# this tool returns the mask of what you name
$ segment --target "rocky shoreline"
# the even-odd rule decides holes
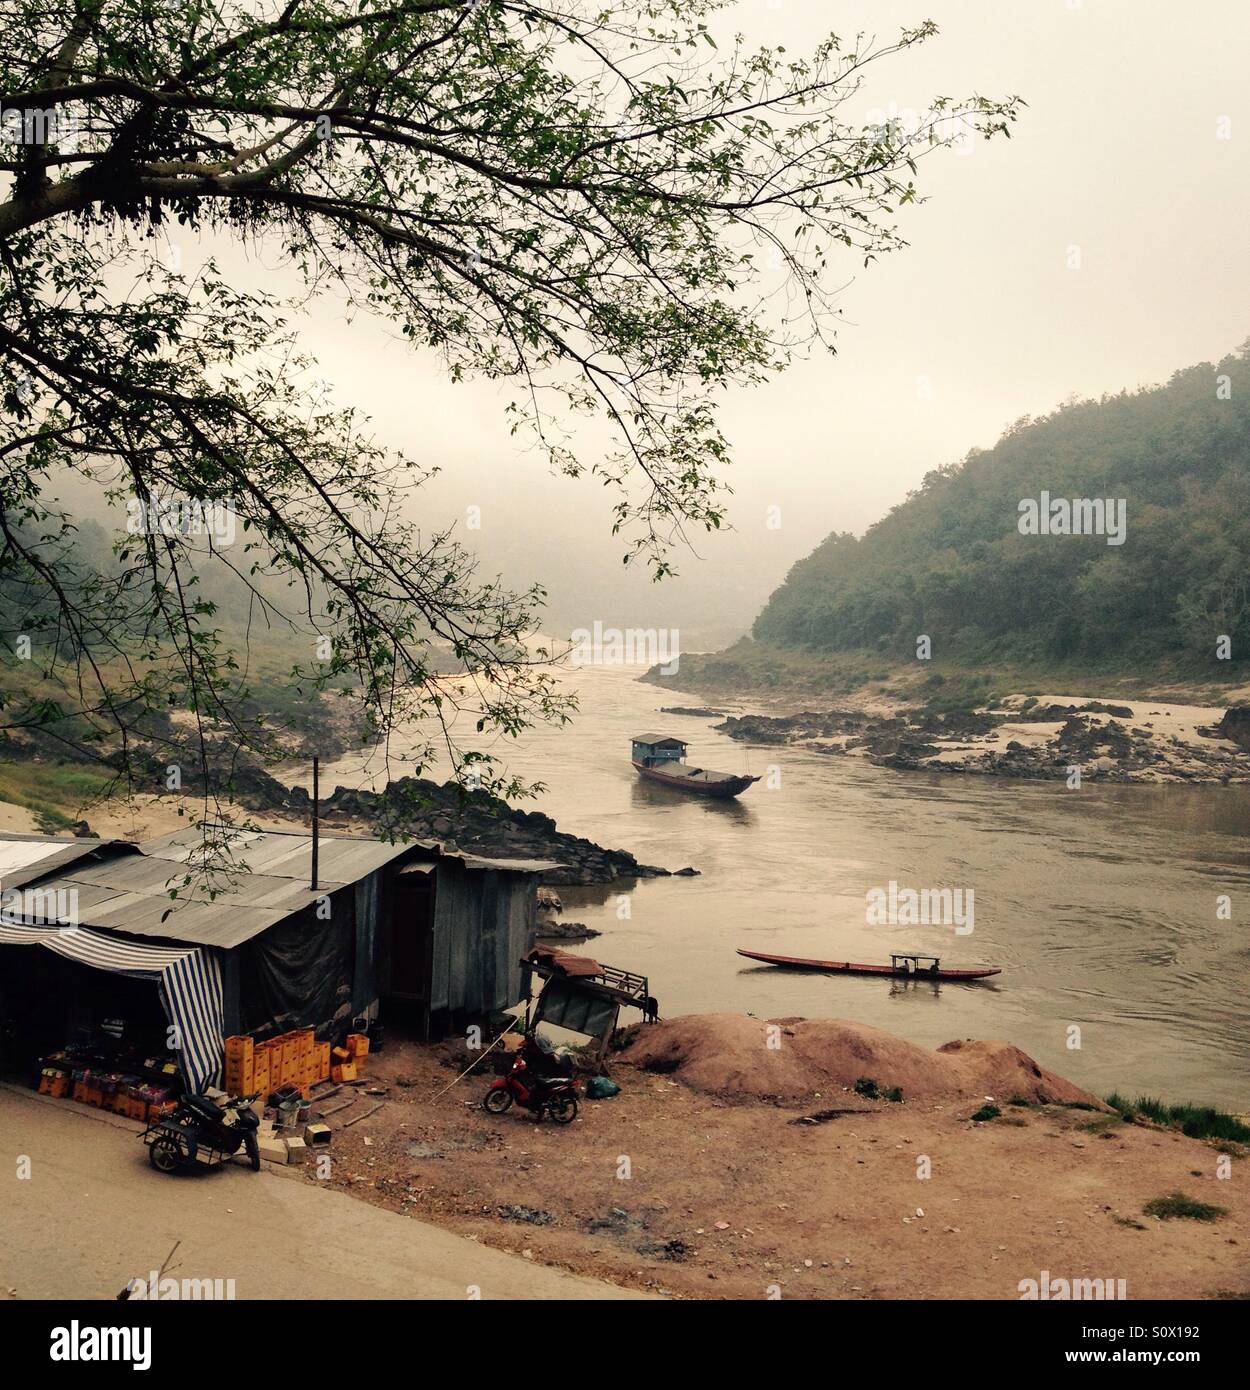
[[[1082,779],[1112,782],[1250,783],[1250,707],[1238,706],[1223,712],[1205,707],[1168,705],[1149,700],[1123,704],[1015,696],[996,709],[953,712],[902,710],[889,714],[850,709],[776,716],[750,715],[731,717],[714,727],[732,738],[758,744],[801,745],[821,754],[859,756],[876,765],[898,769],[1035,779],[1070,780],[1073,768],[1080,768]]]
[[[339,787],[321,802],[320,817],[327,826],[349,828],[366,826],[375,831],[441,842],[445,847],[486,857],[556,860],[562,867],[542,873],[543,883],[557,885],[602,884],[624,879],[670,876],[674,870],[641,863],[629,851],[603,847],[586,838],[560,831],[552,818],[541,812],[520,810],[483,791],[465,792],[457,783],[407,777],[389,784],[383,793]],[[287,808],[297,814],[311,814],[311,804],[305,789],[290,787]],[[698,871],[683,867],[677,874],[692,876]]]
[[[391,781],[382,792],[338,786],[319,802],[319,820],[326,829],[388,838],[440,842],[446,849],[491,858],[550,860],[562,866],[542,873],[543,882],[554,885],[588,885],[673,875],[694,876],[699,872],[691,866],[675,870],[639,862],[629,851],[601,846],[588,839],[561,831],[553,819],[542,812],[521,810],[482,790],[468,791],[452,780],[441,784],[414,776]],[[247,811],[308,824],[311,819],[311,799],[305,787],[288,785],[255,762],[234,760],[225,744],[211,748],[207,781],[211,794],[228,800]],[[158,786],[169,762],[178,760],[168,749],[131,751],[131,768]],[[182,795],[203,796],[203,774],[198,772],[183,777]],[[75,828],[76,835],[96,834],[85,820]],[[189,752],[183,765],[195,769],[198,759]]]

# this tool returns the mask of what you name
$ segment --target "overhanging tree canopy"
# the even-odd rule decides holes
[[[330,638],[319,678],[352,677],[380,731],[416,717],[443,719],[462,697],[432,668],[431,647],[450,651],[474,688],[479,732],[516,731],[529,719],[565,713],[547,672],[520,648],[540,593],[516,595],[481,579],[449,531],[419,532],[398,510],[421,470],[373,442],[355,415],[311,396],[291,328],[270,296],[236,290],[212,265],[188,278],[160,257],[168,228],[281,248],[314,297],[332,288],[441,356],[448,372],[514,381],[513,414],[567,474],[591,470],[619,490],[615,516],[626,550],[664,574],[683,527],[716,528],[724,518],[718,472],[728,456],[714,408],[723,387],[760,379],[806,342],[829,340],[833,270],[902,245],[891,217],[915,197],[916,158],[963,135],[1006,132],[1018,101],[938,99],[923,122],[863,127],[852,111],[868,68],[935,33],[927,22],[887,42],[831,37],[803,59],[777,49],[717,48],[706,26],[724,0],[412,0],[408,3],[234,0],[8,0],[0,5],[0,104],[6,113],[0,208],[0,577],[6,585],[8,642],[33,633],[42,652],[40,696],[7,690],[8,725],[55,729],[71,707],[93,733],[127,742],[149,711],[172,704],[193,714],[201,737],[226,729],[237,747],[264,748],[265,730],[240,714],[245,679],[200,582],[207,565],[233,567],[253,591],[258,616],[273,609],[272,576],[293,586],[305,626]],[[245,535],[234,550],[160,526],[121,539],[115,565],[88,565],[76,551],[73,517],[48,496],[63,469],[159,509],[163,498],[230,499]],[[606,420],[612,444],[588,457],[576,444],[580,416]]]

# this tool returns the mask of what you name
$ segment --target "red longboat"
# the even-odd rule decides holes
[[[798,958],[746,950],[739,948],[737,954],[764,963],[791,969],[830,973],[882,976],[902,978],[962,981],[982,979],[1002,973],[1000,967],[942,968],[938,957],[911,953],[891,954],[891,964],[867,964]],[[932,962],[925,965],[920,962]]]
[[[641,778],[687,793],[717,799],[729,799],[737,796],[761,778],[757,776],[731,774],[692,766],[683,760],[688,744],[674,737],[656,734],[633,735],[631,763]]]

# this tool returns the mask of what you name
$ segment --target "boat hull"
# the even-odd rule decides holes
[[[731,799],[739,795],[760,778],[755,776],[726,776],[714,782],[698,780],[687,775],[672,776],[664,773],[662,769],[646,767],[634,761],[633,766],[638,775],[644,779],[686,794],[713,799]]]
[[[1001,967],[952,968],[924,969],[911,972],[891,965],[825,961],[784,956],[738,949],[737,954],[750,959],[786,968],[828,973],[883,976],[908,979],[930,979],[954,981],[981,979],[1001,974]]]

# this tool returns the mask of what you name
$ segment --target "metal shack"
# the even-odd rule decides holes
[[[312,837],[302,831],[230,831],[224,836],[230,867],[207,880],[198,866],[205,849],[201,830],[188,829],[134,846],[106,841],[11,835],[0,841],[0,863],[10,866],[0,889],[21,886],[6,902],[0,927],[0,980],[10,1001],[23,996],[24,973],[54,1031],[59,1000],[80,999],[88,1012],[123,993],[121,980],[103,989],[80,972],[150,979],[158,985],[151,1002],[196,1043],[196,1056],[185,1069],[196,1084],[212,1078],[220,1064],[221,1038],[235,1033],[313,1026],[375,1013],[384,1002],[426,1038],[443,1037],[466,1021],[517,1003],[521,996],[521,958],[530,949],[535,925],[537,878],[553,861],[487,859],[426,842],[393,843],[346,835],[320,835],[318,887],[311,884]],[[49,962],[43,952],[3,951],[5,945],[43,945],[57,960]],[[53,919],[31,904],[67,904]]]

